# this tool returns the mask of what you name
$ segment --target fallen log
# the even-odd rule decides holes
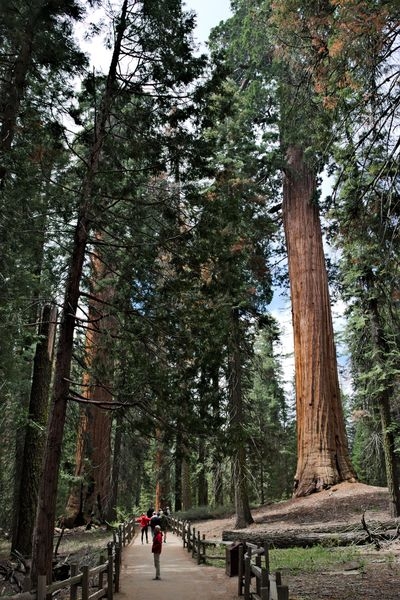
[[[222,532],[222,537],[223,541],[241,542],[249,542],[262,546],[267,543],[270,547],[279,548],[306,547],[318,545],[333,546],[363,545],[371,543],[371,538],[365,530],[359,529],[355,529],[350,531],[320,531],[288,530],[281,532],[227,530]],[[374,538],[383,541],[388,541],[393,540],[399,537],[399,528],[394,529],[374,531]]]

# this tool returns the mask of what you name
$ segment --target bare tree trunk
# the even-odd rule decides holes
[[[254,522],[251,514],[248,496],[246,466],[246,455],[244,433],[244,422],[242,388],[242,367],[240,343],[240,332],[239,313],[236,307],[232,311],[231,325],[232,324],[229,375],[230,393],[230,410],[231,432],[233,477],[236,519],[235,524],[235,528],[242,528]]]
[[[223,479],[222,475],[221,460],[216,452],[213,456],[213,465],[212,469],[213,477],[213,492],[214,502],[213,502],[215,506],[223,506],[224,502],[223,487]]]
[[[192,492],[191,488],[190,465],[188,459],[184,454],[182,460],[182,470],[181,474],[182,480],[182,510],[186,511],[192,507]]]
[[[206,441],[203,435],[198,439],[198,451],[197,484],[197,502],[199,506],[208,506],[208,484],[207,477],[206,458],[207,456]],[[200,420],[204,421],[207,411],[206,399],[201,394],[200,403]],[[202,382],[204,386],[204,370],[202,376]]]
[[[168,462],[169,462],[169,451],[165,441],[165,434],[159,427],[156,432],[156,445],[157,443],[155,458],[156,488],[156,495],[155,508],[158,510],[165,508],[169,503],[170,486]]]
[[[45,432],[47,424],[52,365],[54,354],[57,313],[56,305],[44,305],[38,330],[39,338],[35,354],[27,425],[26,429],[21,472],[19,482],[20,488],[16,519],[16,526],[13,532],[12,547],[25,556],[30,556],[32,551],[32,537],[37,506],[38,493],[45,442]]]
[[[198,463],[199,467],[197,479],[197,490],[198,506],[208,506],[208,486],[206,468],[206,453],[205,442],[204,438],[200,438],[199,442],[198,453]]]
[[[105,508],[105,517],[107,521],[115,521],[117,517],[117,510],[116,512],[117,505],[120,473],[122,438],[122,412],[118,410],[115,421],[115,431],[111,477],[111,491],[108,504]]]
[[[81,412],[77,440],[75,477],[81,480],[80,485],[73,488],[68,501],[66,510],[68,518],[75,519],[75,525],[82,525],[82,519],[95,517],[99,522],[104,522],[104,511],[109,502],[111,469],[111,413],[89,403]],[[112,279],[112,274],[97,252],[91,254],[91,295],[89,300],[88,325],[86,332],[86,370],[84,374],[82,396],[103,407],[112,402],[111,385],[113,368],[112,347],[112,335],[115,328],[114,319],[109,313],[115,294],[115,287],[109,283],[104,284]],[[96,233],[96,241],[99,246],[103,240],[101,233]],[[81,501],[82,485],[84,490],[83,497],[83,506]]]
[[[306,165],[301,148],[292,145],[287,151],[287,166],[284,182],[283,215],[288,257],[293,320],[296,385],[297,436],[298,442],[298,459],[295,477],[295,496],[303,496],[346,480],[354,480],[355,474],[350,461],[340,395],[327,275],[323,250],[322,237],[316,193],[316,174]]]
[[[31,577],[33,586],[36,586],[38,575],[46,575],[47,583],[51,583],[52,573],[53,535],[54,531],[58,477],[60,464],[61,450],[69,391],[69,385],[76,314],[80,292],[80,285],[88,237],[92,227],[93,191],[94,180],[98,170],[102,148],[107,132],[107,124],[115,91],[118,63],[125,25],[128,0],[124,0],[115,44],[106,86],[99,113],[95,134],[95,138],[87,164],[87,171],[82,186],[81,202],[74,236],[71,260],[68,274],[61,322],[50,417],[38,501],[38,507],[33,538],[33,548]]]
[[[182,510],[182,437],[179,426],[179,421],[177,424],[176,442],[175,445],[175,474],[174,497],[174,502],[173,504],[175,512]]]

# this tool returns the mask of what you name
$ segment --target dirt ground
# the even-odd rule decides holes
[[[268,505],[252,512],[255,523],[240,532],[269,532],[286,534],[290,531],[327,531],[331,527],[339,525],[345,526],[348,531],[360,526],[363,513],[370,532],[396,527],[400,520],[394,521],[389,514],[387,489],[356,483],[343,483],[322,492],[303,498],[295,498],[284,502]],[[290,600],[374,600],[378,599],[391,600],[400,600],[400,537],[389,542],[381,542],[381,550],[376,550],[373,544],[358,547],[361,552],[360,560],[344,566],[337,571],[329,571],[294,575],[283,571],[284,581],[289,587]],[[224,530],[233,530],[234,524],[233,518],[198,522],[194,526],[209,539],[221,539]]]

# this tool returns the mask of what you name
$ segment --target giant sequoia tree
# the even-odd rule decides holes
[[[385,283],[386,263],[391,260],[393,241],[397,236],[397,228],[392,229],[393,220],[397,220],[394,198],[398,195],[397,176],[391,165],[398,160],[398,139],[393,126],[399,103],[396,88],[399,71],[391,64],[398,47],[397,41],[398,8],[387,2],[325,3],[317,10],[311,10],[307,2],[288,3],[283,1],[274,3],[278,12],[276,20],[281,38],[287,42],[295,36],[303,41],[302,57],[308,57],[310,85],[323,112],[330,119],[336,118],[335,135],[338,142],[336,156],[343,171],[339,179],[339,188],[344,184],[346,210],[335,213],[339,217],[335,227],[350,244],[353,254],[343,275],[346,288],[352,277],[352,261],[356,264],[354,280],[349,287],[361,303],[367,317],[366,325],[371,342],[369,370],[375,383],[380,372],[379,382],[370,397],[379,411],[381,422],[391,512],[398,515],[400,504],[394,434],[390,404],[394,389],[393,370],[393,351],[396,344],[388,326],[393,310],[385,308],[381,287],[388,285],[388,297],[392,297],[393,271]],[[373,252],[364,250],[378,233],[380,241]],[[368,375],[364,372],[360,379],[355,369],[357,386]],[[371,220],[366,219],[365,206],[371,214]],[[371,264],[371,255],[375,256],[377,266]],[[283,53],[289,58],[294,54],[290,51]],[[343,253],[348,256],[347,242]],[[380,207],[378,211],[374,208],[377,201]],[[359,353],[353,345],[355,356]]]
[[[273,22],[285,26],[278,18],[285,2],[237,2],[235,15],[221,30],[222,46],[239,86],[239,93],[259,94],[257,122],[273,143],[271,150],[275,151],[276,143],[271,134],[275,132],[279,137],[281,166],[283,173],[283,200],[282,209],[288,259],[294,333],[297,413],[298,461],[295,479],[295,494],[304,495],[355,476],[350,462],[340,397],[327,276],[323,248],[317,196],[317,176],[321,166],[318,155],[321,137],[329,131],[329,124],[311,88],[308,75],[310,56],[303,51],[290,52],[290,46],[282,44],[279,29],[275,33]],[[306,21],[300,6],[296,18]]]

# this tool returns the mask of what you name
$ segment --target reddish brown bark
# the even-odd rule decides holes
[[[300,147],[292,146],[288,151],[284,183],[283,216],[288,256],[294,338],[298,455],[297,468],[295,478],[295,496],[301,496],[309,494],[345,480],[352,480],[356,477],[350,461],[340,395],[327,274],[323,249],[321,228],[317,201],[315,197],[316,187],[316,175],[306,164]]]
[[[75,517],[75,524],[78,525],[93,516],[100,521],[104,521],[104,512],[109,500],[110,492],[111,446],[111,417],[110,412],[92,404],[89,404],[81,410],[77,439],[75,476],[82,479],[81,485],[72,491],[67,504],[67,517]],[[82,396],[102,405],[112,402],[111,381],[113,365],[109,347],[110,339],[115,328],[113,319],[109,312],[114,296],[115,289],[112,283],[106,283],[112,276],[99,254],[95,252],[91,254],[91,273],[92,283],[89,304],[85,354],[86,358],[86,370],[84,374]],[[96,233],[97,246],[102,240],[102,233]]]

